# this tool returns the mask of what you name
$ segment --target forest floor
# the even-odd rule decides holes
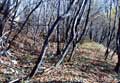
[[[120,82],[120,76],[113,71],[115,64],[117,60],[117,56],[115,54],[112,60],[111,61],[110,56],[106,61],[104,60],[105,56],[104,57],[105,50],[106,48],[102,45],[98,44],[94,42],[87,42],[80,45],[78,43],[78,47],[77,45],[73,58],[70,62],[65,62],[63,63],[57,68],[50,69],[50,70],[43,73],[42,75],[38,73],[30,82],[26,82],[29,83],[117,83],[119,80]],[[0,83],[6,83],[11,80],[16,79],[20,77],[23,77],[29,74],[33,67],[35,62],[36,61],[38,56],[34,56],[27,53],[21,50],[20,51],[13,52],[13,55],[15,55],[14,59],[11,60],[10,61],[8,57],[1,56],[0,59]],[[52,58],[45,63],[46,67],[44,67],[49,69],[49,68],[53,61]],[[52,55],[50,54],[49,54],[50,56]],[[51,60],[51,64],[50,62]]]

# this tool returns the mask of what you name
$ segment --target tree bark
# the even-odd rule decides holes
[[[2,20],[0,20],[0,38],[2,36],[3,28]]]
[[[120,17],[119,20],[118,29],[116,42],[117,49],[118,61],[114,70],[115,70],[116,73],[119,73],[120,71]]]

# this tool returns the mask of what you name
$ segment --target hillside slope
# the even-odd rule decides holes
[[[103,45],[98,44],[94,42],[86,42],[81,45],[77,44],[79,45],[76,47],[75,53],[73,59],[69,62],[65,62],[60,66],[57,68],[49,69],[51,70],[47,71],[42,75],[39,74],[39,73],[29,82],[32,83],[42,83],[40,82],[47,83],[84,83],[117,83],[120,79],[118,75],[113,71],[115,64],[117,60],[117,56],[115,55],[113,58],[113,60],[109,59],[106,62],[104,59],[105,48],[106,49]],[[15,60],[19,63],[14,64],[10,64],[10,61],[5,57],[0,57],[1,61],[4,61],[5,63],[5,64],[0,64],[0,81],[3,82],[4,82],[21,77],[23,77],[27,75],[30,72],[34,65],[32,64],[36,61],[37,57],[38,56],[33,56],[29,54],[25,54],[25,52],[22,53],[18,52],[13,53],[15,54],[17,58],[19,57],[19,59],[18,59]],[[46,62],[46,67],[50,65],[53,63],[47,63]],[[8,66],[4,65],[7,64],[7,65]],[[52,62],[52,58],[51,61]],[[9,67],[8,65],[9,64]]]

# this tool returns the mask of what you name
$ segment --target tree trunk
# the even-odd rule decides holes
[[[1,19],[0,21],[0,38],[2,35],[3,29],[3,25]]]
[[[116,73],[119,73],[120,71],[120,53],[118,54],[117,52],[118,56],[118,61],[114,70],[115,70]]]
[[[117,49],[118,61],[114,70],[115,70],[116,73],[119,73],[120,71],[120,17],[119,20],[118,29],[116,42]]]

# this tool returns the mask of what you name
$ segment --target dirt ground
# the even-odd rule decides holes
[[[50,66],[53,65],[54,60],[51,58],[47,61],[45,62],[45,66],[46,70],[42,75],[39,73],[32,79],[28,82],[26,83],[118,83],[116,82],[120,81],[120,76],[113,71],[115,64],[117,60],[117,56],[115,54],[112,60],[109,57],[106,62],[104,59],[105,48],[106,49],[103,45],[100,45],[94,42],[87,42],[89,43],[84,43],[81,45],[78,44],[78,46],[76,48],[73,59],[69,62],[65,62],[61,64],[58,68],[55,68],[49,69]],[[8,57],[5,57],[1,56],[0,59],[0,83],[6,83],[11,80],[16,79],[20,77],[23,77],[29,74],[34,65],[35,62],[38,56],[36,55],[32,55],[26,52],[21,50],[21,52],[18,51],[14,52],[13,51],[14,59],[15,60],[9,60]],[[49,51],[48,56],[52,56],[52,53],[54,52],[50,52]],[[49,71],[47,70],[48,68],[49,70]],[[54,51],[54,46],[53,49]]]

